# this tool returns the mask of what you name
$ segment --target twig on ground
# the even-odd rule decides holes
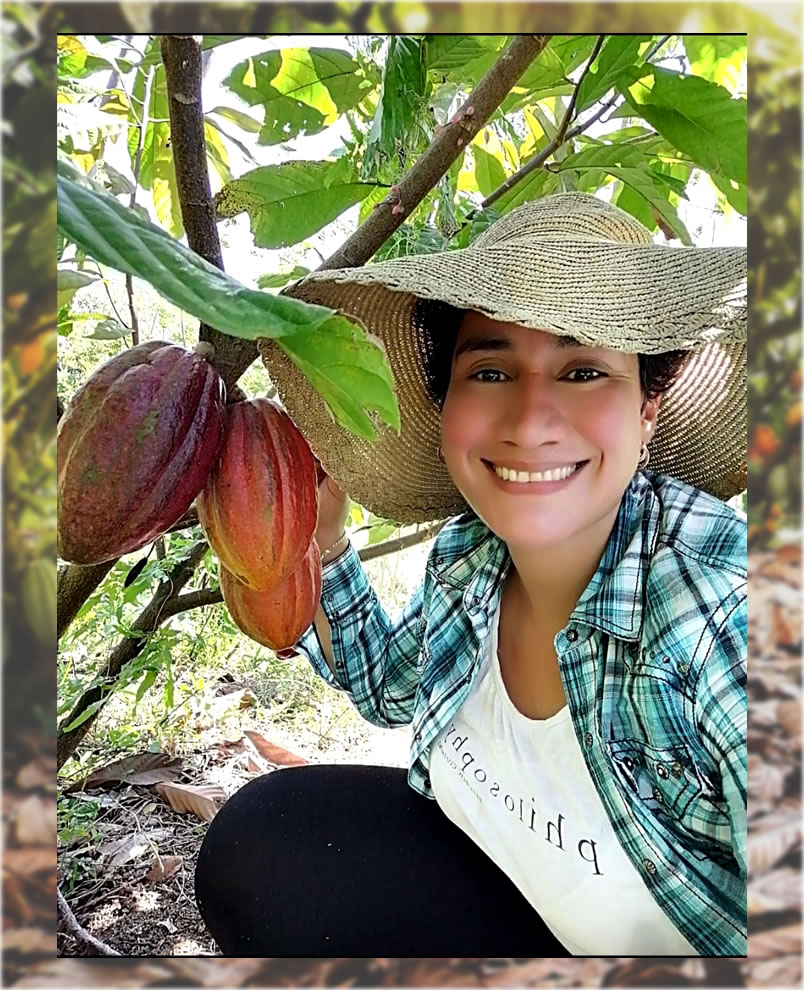
[[[119,957],[123,955],[97,938],[85,929],[78,921],[63,895],[60,888],[57,888],[57,898],[58,910],[67,931],[78,942],[85,947],[92,950],[96,956]]]

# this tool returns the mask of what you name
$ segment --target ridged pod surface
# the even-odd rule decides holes
[[[320,553],[317,541],[313,540],[301,563],[275,588],[265,591],[254,590],[243,584],[222,565],[219,569],[220,585],[224,601],[236,625],[251,639],[274,650],[286,649],[296,643],[303,632],[311,625],[319,603],[321,588],[321,570]]]
[[[275,403],[262,397],[230,404],[227,408],[225,437],[220,456],[196,504],[201,525],[210,544],[223,566],[244,584],[255,590],[266,590],[277,585],[298,566],[307,551],[316,528],[318,515],[318,494],[315,460],[307,443],[288,415]]]
[[[225,385],[214,367],[200,355],[164,341],[146,341],[111,359],[98,369],[75,395],[60,421],[57,440],[58,520],[58,555],[77,564],[97,564],[136,549],[160,536],[185,513],[206,482],[222,445],[225,413]]]

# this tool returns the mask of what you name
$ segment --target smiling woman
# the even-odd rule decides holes
[[[226,804],[211,825],[197,862],[198,907],[225,953],[275,955],[740,955],[746,952],[746,572],[745,525],[724,502],[745,487],[745,249],[677,248],[655,244],[637,220],[590,194],[548,196],[508,213],[466,249],[310,275],[291,294],[356,317],[384,343],[394,372],[403,428],[370,444],[336,431],[312,389],[274,346],[262,353],[284,403],[330,475],[321,482],[317,538],[325,567],[317,620],[295,646],[331,686],[346,692],[364,717],[378,725],[413,724],[409,772],[379,767],[304,767],[254,780]],[[345,534],[347,492],[375,512],[405,523],[450,515],[432,550],[421,586],[396,623],[385,614]]]

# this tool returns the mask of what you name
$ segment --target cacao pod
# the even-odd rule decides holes
[[[57,573],[55,560],[40,558],[32,561],[26,566],[22,574],[20,590],[22,609],[26,624],[38,643],[44,647],[55,650],[57,645],[56,622],[57,592]]]
[[[155,540],[185,513],[205,483],[222,445],[225,413],[225,385],[216,370],[201,356],[164,341],[146,341],[102,364],[76,394],[59,422],[57,447],[58,519],[58,555],[77,564],[94,564],[113,559]]]
[[[227,408],[225,436],[220,456],[196,502],[200,523],[211,546],[223,566],[244,584],[256,591],[275,587],[297,567],[307,551],[316,528],[318,515],[318,494],[314,456],[305,440],[288,415],[275,403],[262,397],[230,404]]]
[[[308,550],[300,564],[277,586],[266,591],[254,590],[242,583],[221,564],[219,571],[220,585],[224,601],[236,625],[251,639],[274,650],[286,649],[296,643],[303,632],[311,625],[319,603],[321,588],[321,571],[320,552],[316,541],[312,540]]]

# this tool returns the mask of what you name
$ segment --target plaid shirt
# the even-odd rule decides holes
[[[741,956],[746,954],[746,526],[726,504],[674,479],[640,472],[625,491],[618,517],[598,568],[554,644],[577,739],[617,837],[660,906],[700,954]],[[428,777],[430,748],[469,693],[510,562],[506,545],[471,513],[452,520],[440,531],[429,557],[423,582],[396,622],[389,620],[352,549],[325,567],[321,603],[331,625],[335,676],[323,655],[313,626],[296,645],[328,683],[345,691],[366,720],[385,727],[413,723],[409,783],[416,791],[433,798]]]

